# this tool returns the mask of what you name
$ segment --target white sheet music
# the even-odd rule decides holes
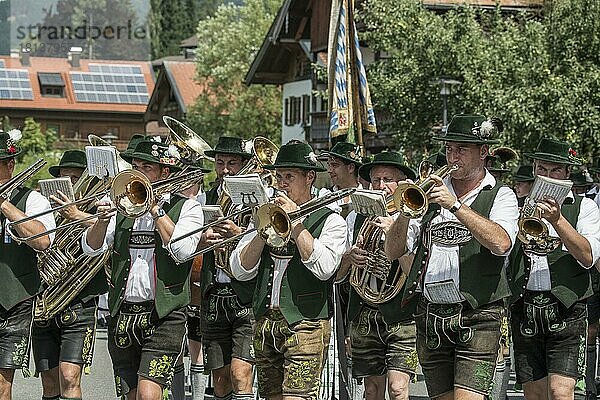
[[[223,217],[223,215],[222,211],[220,207],[216,205],[204,205],[203,204],[202,209],[204,216],[204,221],[205,223],[209,223],[214,221],[221,217]]]
[[[457,303],[461,302],[465,300],[452,279],[442,281],[429,283],[425,284],[425,291],[429,300],[434,303],[439,304],[450,304]]]
[[[111,146],[86,146],[87,170],[88,168],[89,175],[101,178],[107,177],[114,177],[119,171],[117,160],[117,152],[115,148]]]
[[[375,190],[357,189],[354,193],[350,195],[354,210],[359,214],[370,216],[388,216],[386,204],[386,195],[385,191]]]
[[[227,176],[224,178],[225,187],[234,205],[262,205],[268,202],[269,198],[266,187],[264,186],[260,177],[258,174],[250,174],[246,175]]]
[[[569,180],[560,180],[542,176],[536,176],[529,195],[529,201],[536,202],[546,197],[552,198],[558,202],[560,206],[571,190],[573,183]]]
[[[60,191],[68,197],[70,201],[75,201],[74,196],[73,187],[71,181],[69,177],[63,177],[59,178],[41,180],[38,182],[40,189],[40,193],[44,196],[48,198],[53,206],[57,204],[49,198],[52,195],[57,196],[57,192]]]

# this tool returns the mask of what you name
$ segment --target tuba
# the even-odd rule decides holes
[[[253,173],[259,173],[264,182],[269,186],[275,185],[275,177],[274,172],[265,170],[262,166],[274,163],[279,149],[273,142],[266,138],[259,136],[244,143],[244,149],[253,156],[236,175],[241,175]],[[233,221],[236,225],[244,228],[248,226],[250,222],[251,212],[235,213],[235,208],[226,190],[223,186],[218,202],[224,215],[236,214]],[[237,245],[237,241],[232,241],[215,250],[215,266],[223,270],[228,277],[233,278],[229,264],[229,260],[231,253]]]
[[[404,284],[407,277],[399,265],[393,263],[387,257],[384,250],[384,232],[372,223],[377,216],[367,218],[363,224],[358,234],[364,238],[362,248],[370,254],[365,268],[351,265],[350,283],[362,299],[371,304],[380,304],[390,301],[399,293]],[[435,182],[429,177],[432,173],[444,178],[459,167],[455,165],[451,166],[446,165],[433,172],[433,164],[424,160],[419,166],[420,178],[414,183],[406,182],[399,184],[393,194],[386,197],[386,209],[391,216],[397,212],[407,218],[421,218],[427,210],[429,205],[427,194],[434,186]]]
[[[561,240],[557,237],[553,237],[549,235],[549,231],[547,226],[542,220],[540,209],[536,205],[528,196],[521,210],[518,222],[518,232],[517,237],[523,244],[525,251],[540,255],[546,255],[554,250],[561,245]]]
[[[71,222],[59,215],[57,219],[57,228],[68,225],[69,229],[58,229],[53,244],[49,249],[38,253],[38,267],[44,286],[42,292],[35,298],[34,313],[34,320],[39,321],[51,319],[57,314],[64,310],[91,281],[99,271],[107,266],[110,251],[98,256],[87,256],[81,251],[80,240],[87,226]],[[106,191],[108,182],[89,175],[86,169],[73,188],[76,202],[81,210],[91,214],[96,196]]]

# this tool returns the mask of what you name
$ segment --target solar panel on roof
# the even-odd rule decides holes
[[[43,73],[41,72],[37,74],[41,85],[46,86],[65,86],[65,85],[60,73]]]
[[[32,100],[33,96],[28,71],[26,70],[8,69],[4,68],[4,62],[0,66],[0,99],[27,100]]]
[[[4,60],[0,60],[0,68],[5,68],[5,64]]]
[[[148,94],[148,90],[141,67],[134,65],[122,64],[118,65],[112,64],[92,64],[88,64],[89,72],[70,72],[76,100],[82,102],[100,102],[134,104],[146,104],[149,98]],[[130,95],[130,93],[136,93],[142,95]]]

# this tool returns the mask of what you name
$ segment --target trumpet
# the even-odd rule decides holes
[[[392,200],[396,211],[397,211],[407,218],[413,219],[422,217],[427,211],[429,204],[427,195],[436,184],[430,177],[433,173],[443,179],[458,169],[457,165],[445,165],[434,171],[434,165],[428,161],[422,161],[419,167],[419,179],[414,183],[403,182],[399,184],[392,196]]]
[[[525,250],[540,255],[546,255],[554,250],[561,245],[561,241],[559,237],[554,237],[549,235],[549,231],[547,225],[542,221],[541,212],[534,201],[529,198],[527,198],[519,216],[518,225],[519,230],[517,236],[522,243]]]
[[[315,211],[339,200],[353,193],[357,189],[353,188],[349,188],[331,193],[303,204],[298,210],[288,213],[280,207],[272,203],[267,203],[255,208],[253,212],[255,227],[208,247],[199,250],[182,260],[176,260],[177,263],[183,263],[201,254],[214,250],[231,242],[236,241],[253,232],[257,232],[265,241],[268,246],[278,248],[285,246],[290,240],[292,223],[306,216]],[[171,239],[169,246],[173,243],[203,231],[221,222],[231,216],[226,216],[192,231],[186,233],[176,238]],[[242,210],[239,212],[247,212],[247,210]]]

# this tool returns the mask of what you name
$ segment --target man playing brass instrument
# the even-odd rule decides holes
[[[516,197],[510,189],[497,182],[483,165],[490,145],[498,142],[491,136],[501,130],[498,121],[475,115],[456,115],[450,122],[446,135],[438,138],[445,141],[448,164],[459,167],[444,180],[432,175],[437,185],[429,193],[430,208],[421,220],[410,220],[408,232],[406,219],[400,216],[392,226],[386,238],[386,251],[391,259],[414,259],[405,287],[402,304],[408,313],[416,309],[417,350],[430,397],[442,399],[482,399],[490,394],[501,334],[501,323],[504,312],[503,301],[509,294],[505,270],[506,260],[516,238],[518,211]],[[397,240],[407,234],[406,247]]]
[[[87,255],[96,255],[108,250],[112,244],[112,263],[109,287],[109,302],[110,314],[108,345],[113,365],[117,395],[126,395],[128,399],[162,399],[163,389],[171,384],[174,364],[182,349],[186,319],[185,308],[190,300],[189,278],[192,261],[177,265],[173,259],[185,259],[195,251],[200,240],[200,235],[191,235],[175,244],[169,244],[171,238],[203,226],[203,215],[200,203],[173,193],[163,196],[150,205],[150,211],[135,219],[111,212],[112,206],[103,201],[98,203],[98,212],[108,213],[100,216],[95,224],[86,231],[82,238],[82,248]],[[132,154],[125,157],[126,161],[131,161],[133,168],[146,176],[151,183],[165,179],[174,171],[178,170],[167,146],[157,141],[145,140],[139,142]]]
[[[43,236],[20,245],[13,241],[6,227],[8,223],[51,209],[49,201],[36,191],[21,186],[9,193],[3,193],[0,197],[0,319],[0,351],[0,400],[11,400],[12,384],[15,370],[28,368],[30,331],[33,313],[33,299],[40,287],[40,277],[37,268],[36,251],[43,251],[51,245],[53,235]],[[14,130],[7,133],[0,131],[0,184],[11,180],[16,164],[15,158],[20,152],[18,141],[21,137],[20,131]],[[15,226],[16,233],[21,237],[35,235],[54,228],[55,224],[52,213],[40,217]]]
[[[215,252],[224,251],[219,249],[204,254],[200,285],[202,297],[201,318],[192,320],[190,325],[190,339],[202,341],[204,352],[204,370],[212,372],[216,399],[249,399],[253,397],[252,391],[254,355],[252,349],[253,316],[251,307],[252,295],[254,291],[254,281],[242,282],[228,276],[223,269],[216,266]],[[243,141],[239,138],[222,136],[213,150],[206,151],[206,155],[215,158],[215,168],[217,175],[216,185],[207,194],[206,199],[207,205],[217,205],[222,197],[224,177],[237,174],[253,155],[243,150]],[[210,245],[241,233],[243,228],[237,225],[231,220],[227,220],[222,223],[209,229],[203,233],[203,243]]]
[[[268,247],[262,236],[252,232],[241,239],[230,259],[233,275],[242,281],[258,278],[253,300],[253,310],[257,321],[254,336],[254,349],[256,357],[258,388],[261,396],[269,399],[318,398],[321,373],[325,362],[331,331],[330,319],[333,313],[332,294],[334,276],[346,245],[346,224],[342,217],[325,206],[313,212],[303,219],[292,222],[291,240],[281,248]],[[278,196],[274,202],[289,214],[312,199],[312,187],[317,171],[325,171],[317,163],[316,157],[309,145],[296,141],[292,141],[281,147],[274,165],[265,165],[265,169],[275,169],[278,188],[288,194]]]
[[[562,204],[549,197],[539,200],[535,206],[541,211],[541,221],[548,229],[548,240],[560,240],[555,249],[546,247],[546,251],[538,251],[536,244],[517,243],[511,255],[511,322],[515,356],[517,382],[522,383],[526,398],[539,399],[573,399],[576,380],[584,375],[587,326],[587,313],[585,299],[592,295],[590,270],[600,256],[600,212],[593,200],[569,193]],[[534,160],[533,175],[565,180],[569,178],[572,166],[580,164],[575,152],[564,142],[542,137],[535,152],[527,155]]]
[[[82,368],[91,364],[93,352],[96,325],[98,296],[106,292],[108,288],[103,270],[99,270],[96,275],[77,296],[59,313],[51,319],[34,321],[32,333],[32,345],[36,371],[41,372],[43,391],[43,399],[57,399],[61,398],[80,399],[82,395],[80,386]],[[59,165],[50,167],[48,172],[55,177],[69,177],[72,184],[76,184],[86,167],[86,153],[79,150],[69,150],[64,153]],[[61,210],[61,215],[68,220],[73,220],[85,218],[88,214],[80,210],[76,206],[72,205]],[[63,194],[59,193],[60,198],[52,197],[60,205],[69,203],[70,199]],[[94,221],[90,220],[88,225],[92,225]]]
[[[365,378],[365,396],[367,400],[384,400],[386,391],[386,377],[388,392],[392,400],[408,400],[408,389],[410,377],[416,373],[417,359],[415,344],[416,332],[411,313],[404,313],[401,308],[402,293],[382,304],[373,304],[363,299],[354,287],[351,287],[347,318],[351,321],[351,346],[353,378]],[[348,227],[348,242],[353,244],[347,252],[343,255],[338,277],[347,276],[350,268],[368,269],[369,262],[378,263],[377,256],[364,249],[365,241],[382,239],[398,214],[392,216],[371,218],[352,211],[347,218]],[[402,155],[396,152],[385,152],[376,154],[373,161],[362,166],[358,172],[365,180],[371,183],[374,190],[384,190],[389,196],[397,187],[397,182],[415,178],[415,174],[404,162]],[[368,232],[362,229],[365,224],[377,225],[373,228],[381,232],[372,232],[370,239],[363,237],[360,232]],[[380,246],[383,242],[374,244]]]
[[[327,154],[328,158],[327,163],[327,171],[333,184],[332,191],[335,191],[348,188],[363,188],[358,181],[358,170],[362,164],[359,149],[356,145],[346,142],[337,142]],[[336,203],[342,208],[341,214],[345,219],[352,209],[350,196],[340,200]]]

